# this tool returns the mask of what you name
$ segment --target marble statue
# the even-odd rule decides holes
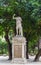
[[[22,24],[22,18],[18,16],[18,13],[16,17],[15,13],[13,16],[13,19],[17,20],[16,21],[16,37],[15,35],[12,39],[12,62],[16,63],[14,62],[19,63],[26,63],[27,62],[26,59],[26,39],[23,35]]]
[[[17,20],[16,21],[16,35],[20,35],[23,36],[22,24],[21,25],[22,20],[21,17],[17,16],[19,17],[15,17],[15,15],[13,15],[13,19]]]

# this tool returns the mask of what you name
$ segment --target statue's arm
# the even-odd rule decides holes
[[[15,14],[13,15],[13,19],[16,19]]]
[[[17,18],[13,16],[13,19],[15,19]]]

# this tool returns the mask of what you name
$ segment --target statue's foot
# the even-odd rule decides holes
[[[16,36],[18,36],[17,34]]]

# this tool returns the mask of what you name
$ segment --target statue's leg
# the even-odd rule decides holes
[[[19,29],[19,36],[20,34],[20,27]]]
[[[23,36],[22,26],[21,29],[21,36]]]
[[[16,27],[16,35],[18,35],[18,27]]]
[[[23,36],[22,26],[21,28],[20,26],[19,31],[19,35]]]
[[[21,35],[21,28],[19,26],[19,35]]]

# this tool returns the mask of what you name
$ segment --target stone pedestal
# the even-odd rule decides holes
[[[21,60],[24,60],[25,62],[26,58],[26,41],[25,37],[19,36],[20,35],[16,36],[12,39],[12,61],[15,62],[13,61],[21,62]]]

